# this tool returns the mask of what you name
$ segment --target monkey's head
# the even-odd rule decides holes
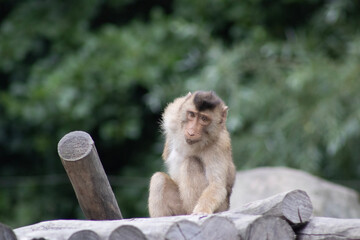
[[[228,107],[224,103],[213,91],[205,92],[207,91],[199,91],[192,94],[190,92],[186,97],[186,99],[182,107],[180,112],[182,120],[182,128],[186,142],[190,145],[196,144],[201,142],[206,145],[216,140],[220,131],[225,127],[226,120]]]

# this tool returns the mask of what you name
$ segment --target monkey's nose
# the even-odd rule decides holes
[[[187,131],[188,135],[190,136],[194,136],[195,135],[195,131]]]

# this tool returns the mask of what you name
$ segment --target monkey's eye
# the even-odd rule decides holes
[[[189,119],[194,119],[195,117],[195,113],[191,111],[188,111],[187,114]]]
[[[201,118],[200,117],[202,123],[204,124],[208,124],[210,121],[210,119],[206,116],[202,115]]]

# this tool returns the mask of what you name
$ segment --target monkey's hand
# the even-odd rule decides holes
[[[194,209],[192,213],[192,215],[203,215],[212,214],[213,212],[210,208],[205,206],[201,206],[198,204],[197,204]]]
[[[225,187],[224,188],[222,184],[218,184],[214,183],[213,184],[209,184],[209,185],[202,193],[198,201],[193,210],[193,214],[210,214],[214,213],[214,212],[226,198],[226,194],[227,194]]]

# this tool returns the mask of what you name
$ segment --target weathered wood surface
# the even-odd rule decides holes
[[[299,190],[295,190],[287,192],[281,193],[265,199],[256,201],[246,204],[241,207],[231,210],[238,213],[254,215],[274,216],[283,218],[293,225],[299,225],[308,222],[311,217],[313,209],[311,201],[305,191]]]
[[[237,213],[226,212],[220,214],[205,216],[182,216],[158,218],[144,218],[107,221],[71,220],[59,220],[43,222],[30,226],[15,229],[14,232],[4,225],[0,224],[0,240],[29,240],[34,239],[75,240],[83,239],[98,240],[105,240],[128,239],[141,240],[148,239],[152,240],[171,239],[240,239],[244,240],[255,239],[259,240],[264,239],[295,239],[294,233],[287,222],[279,217],[268,216],[245,215]],[[300,228],[296,228],[296,240],[321,240],[330,239],[334,240],[353,239],[360,239],[360,219],[341,219],[316,217],[311,219],[309,223]]]
[[[101,239],[108,240],[125,239],[142,240],[147,239],[151,240],[174,239],[191,239],[195,240],[208,239],[225,240],[240,239],[245,240],[280,239],[287,240],[294,239],[295,235],[290,226],[286,221],[277,217],[234,214],[215,214],[206,216],[198,215],[155,218],[144,218],[107,221],[69,220],[59,220],[43,222],[30,226],[14,229],[19,240],[28,240],[41,238],[59,240],[65,240],[69,239],[74,240],[81,239],[82,236],[90,236],[86,239]]]
[[[360,219],[338,219],[334,218],[314,217],[307,225],[297,231],[297,240],[340,240],[347,239],[351,240],[356,239],[360,239]]]
[[[152,218],[127,219],[116,221],[98,221],[62,220],[45,222],[14,230],[20,240],[44,237],[43,238],[66,240],[72,237],[76,240],[76,236],[81,236],[79,231],[90,230],[94,232],[81,232],[95,238],[115,240],[119,238],[126,239],[196,239],[242,239],[246,240],[255,239],[282,239],[286,240],[295,238],[294,233],[288,222],[281,218],[291,219],[291,223],[303,222],[308,220],[309,216],[308,212],[312,202],[304,204],[306,196],[302,191],[294,190],[296,191],[279,194],[271,198],[253,203],[247,204],[248,208],[244,207],[234,211],[229,211],[221,213],[209,215],[198,215]],[[292,216],[295,214],[300,214],[299,220]],[[306,209],[305,214],[302,214],[302,209]],[[245,212],[253,215],[247,215],[243,213]],[[291,203],[296,207],[290,207]]]
[[[81,131],[74,131],[64,136],[58,143],[58,153],[69,178],[71,182],[82,210],[87,219],[96,220],[105,220],[122,219],[121,213],[114,195],[102,165],[93,141],[89,134]]]
[[[233,221],[238,231],[239,236],[243,239],[250,240],[256,240],[279,239],[287,240],[290,239],[295,239],[295,234],[293,230],[288,223],[284,220],[278,217],[272,216],[250,215],[246,215],[238,213],[230,212],[224,212],[219,215],[226,216]]]
[[[13,240],[51,239],[56,240],[78,240],[82,239],[99,240],[131,239],[135,240],[190,239],[196,240],[205,239],[215,239],[266,240],[277,239],[288,240],[292,239],[303,240],[342,239],[360,239],[360,219],[338,219],[314,217],[307,224],[303,219],[308,219],[309,209],[308,205],[304,215],[300,213],[303,200],[299,202],[297,197],[305,199],[302,191],[297,191],[283,193],[264,200],[248,204],[248,209],[244,207],[239,209],[210,215],[194,215],[154,218],[144,218],[103,221],[75,220],[57,220],[44,222],[12,230],[5,226],[0,224],[0,240]],[[303,224],[289,224],[296,222],[296,218],[291,217],[294,213],[289,214],[288,212],[298,212],[299,218]],[[249,215],[242,212],[259,213],[262,215]],[[298,207],[288,207],[292,203]]]
[[[142,239],[158,240],[165,239],[226,239],[239,239],[237,230],[233,222],[227,218],[215,215],[203,216],[198,215],[194,216],[184,216],[153,218],[146,218],[130,219],[107,221],[69,220],[60,220],[48,221],[25,227],[14,229],[19,240],[27,240],[36,238],[40,238],[60,240],[66,240],[75,235],[86,230],[90,230],[98,235],[102,239],[107,239],[111,240],[120,239],[131,239],[135,240]],[[86,234],[90,234],[88,231]],[[94,234],[94,240],[96,236]]]

